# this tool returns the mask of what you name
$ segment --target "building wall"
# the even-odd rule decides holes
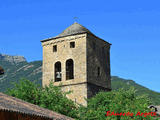
[[[90,98],[97,94],[98,92],[105,91],[110,91],[110,89],[105,88],[101,86],[96,85],[91,83],[88,83],[87,86],[87,98]]]
[[[106,88],[111,89],[111,85],[110,72],[110,44],[106,42],[99,38],[92,35],[88,34],[87,39],[87,82]],[[100,69],[100,74],[98,77],[98,66]]]
[[[62,69],[62,81],[60,82],[56,82],[53,84],[58,85],[60,84],[65,85],[75,84],[79,83],[87,81],[86,80],[86,34],[79,34],[79,35],[63,37],[64,38],[59,38],[48,41],[42,43],[43,49],[43,83],[42,81],[43,86],[48,85],[50,81],[53,81],[54,83],[54,64],[58,61],[62,62],[61,63]],[[66,80],[65,65],[67,59],[73,59],[74,63],[74,79],[68,80]],[[71,42],[74,41],[75,43],[75,48],[70,48],[70,42]],[[57,45],[57,52],[53,52],[53,45]]]
[[[92,35],[83,33],[85,34],[74,35],[55,39],[43,42],[42,41],[43,51],[43,80],[42,84],[43,86],[48,85],[50,81],[53,81],[55,86],[56,85],[62,85],[62,90],[66,92],[71,91],[72,91],[72,93],[66,96],[77,103],[79,103],[86,106],[87,104],[86,100],[83,98],[89,98],[91,97],[101,90],[109,91],[111,89],[110,72],[110,44]],[[74,79],[68,80],[66,80],[66,68],[65,64],[67,59],[73,59],[74,63]],[[61,61],[62,73],[62,81],[59,82],[54,82],[54,65],[57,61]],[[73,41],[75,42],[75,48],[70,48],[70,42],[74,42]],[[53,52],[53,45],[57,45],[57,52]],[[98,77],[97,74],[97,67],[100,67],[100,74]]]
[[[80,84],[70,85],[64,86],[63,85],[62,90],[68,92],[66,91],[71,91],[71,93],[67,95],[67,97],[74,101],[76,103],[83,104],[81,105],[87,106],[87,102],[86,102],[85,98],[87,98],[87,83],[78,83]]]
[[[69,36],[61,38],[59,38],[44,42],[42,42],[43,50],[43,79],[42,84],[43,86],[48,85],[50,81],[53,81],[54,83],[54,85],[63,85],[62,90],[66,92],[69,90],[73,91],[74,92],[67,96],[67,97],[74,101],[75,101],[84,105],[86,105],[86,101],[84,100],[84,96],[86,99],[87,95],[86,80],[87,78],[86,71],[86,34],[78,34],[80,35]],[[68,59],[73,59],[74,63],[74,79],[66,80],[66,60]],[[59,82],[54,82],[54,65],[57,61],[59,61],[61,62],[62,74],[62,81]],[[74,42],[73,41],[75,42],[75,48],[70,48],[70,42]],[[53,45],[57,45],[57,52],[53,52]]]

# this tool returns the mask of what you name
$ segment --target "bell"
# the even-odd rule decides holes
[[[56,78],[61,78],[61,73],[60,72],[56,72]]]

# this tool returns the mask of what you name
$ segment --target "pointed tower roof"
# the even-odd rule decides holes
[[[82,33],[91,33],[88,29],[76,22],[70,26],[63,31],[62,33],[55,37],[62,37],[66,36],[71,35]]]
[[[62,37],[68,36],[71,35],[79,34],[83,33],[87,33],[94,34],[92,33],[88,30],[88,29],[76,22],[74,23],[63,31],[63,32],[58,35],[54,37],[43,40],[40,42],[46,41],[57,38]]]

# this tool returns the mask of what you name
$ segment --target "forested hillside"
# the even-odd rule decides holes
[[[1,76],[0,77],[0,92],[4,92],[8,89],[6,88],[11,88],[13,87],[12,83],[14,82],[18,82],[21,78],[25,78],[31,81],[35,81],[37,83],[41,85],[42,81],[42,61],[27,62],[24,57],[20,56],[14,56],[4,55],[0,54],[0,66],[2,66],[4,68],[5,72],[5,74]],[[128,89],[132,86],[136,88],[137,92],[136,94],[141,95],[146,94],[150,97],[153,102],[153,104],[160,104],[160,93],[153,91],[143,86],[136,83],[132,80],[127,80],[116,76],[112,76],[112,90],[116,90],[120,88]]]
[[[35,82],[41,84],[42,76],[41,78],[42,74],[42,70],[40,69],[42,69],[41,65],[42,67],[42,62],[40,61],[29,62],[29,63],[25,60],[26,59],[20,56],[12,56],[4,55],[0,54],[0,66],[2,66],[4,68],[5,72],[5,74],[1,76],[0,77],[0,91],[3,92],[8,88],[10,88],[14,85],[11,83],[16,82],[18,82],[21,78],[25,78]]]

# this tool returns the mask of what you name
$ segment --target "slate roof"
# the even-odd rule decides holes
[[[3,111],[7,111],[20,113],[30,115],[43,117],[56,120],[73,120],[73,119],[68,117],[52,111],[47,109],[42,108],[38,106],[24,101],[16,98],[14,97],[9,96],[0,92],[0,110]]]
[[[71,35],[82,33],[91,33],[88,29],[76,22],[64,30],[61,34],[60,34],[55,37],[62,37],[66,36]]]
[[[61,37],[65,37],[66,36],[79,34],[84,33],[88,33],[93,35],[93,33],[92,33],[86,28],[80,24],[76,22],[74,23],[63,31],[63,32],[58,35],[54,37],[43,40],[40,42],[51,40],[49,39],[53,39]]]

